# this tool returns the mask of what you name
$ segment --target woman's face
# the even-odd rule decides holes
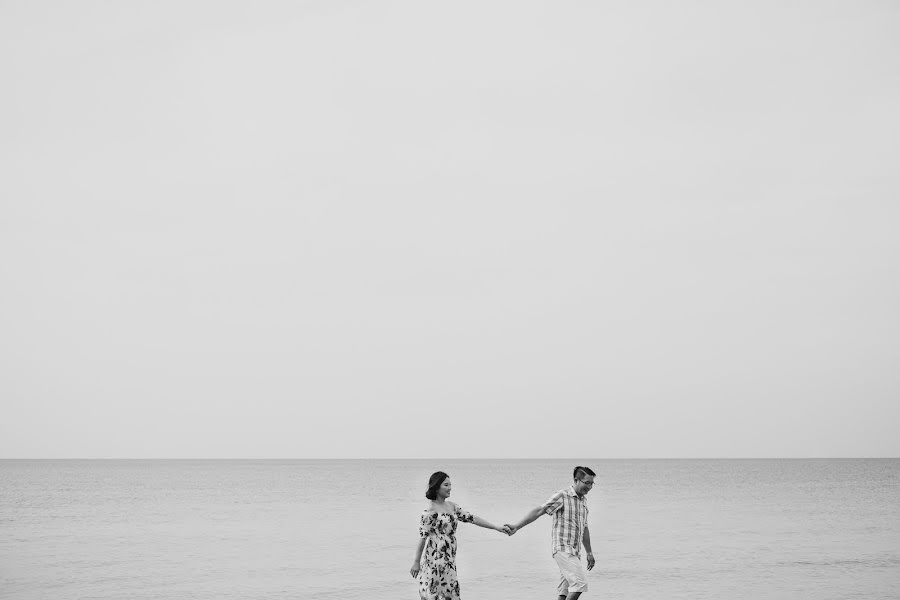
[[[442,483],[439,487],[437,493],[438,497],[445,499],[449,497],[451,492],[451,482],[448,476]]]

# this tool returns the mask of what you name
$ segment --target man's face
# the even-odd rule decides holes
[[[580,479],[576,478],[574,485],[575,491],[578,495],[584,495],[588,493],[592,488],[594,484],[594,476],[587,475],[583,475]]]

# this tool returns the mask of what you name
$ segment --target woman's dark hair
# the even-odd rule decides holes
[[[429,486],[425,494],[426,498],[430,500],[435,500],[437,495],[437,490],[448,476],[449,475],[441,471],[439,471],[432,474],[429,480]]]
[[[587,476],[595,476],[595,474],[590,468],[581,466],[576,466],[573,472],[573,479],[577,479],[581,480],[582,477]]]

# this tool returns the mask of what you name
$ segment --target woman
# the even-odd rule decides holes
[[[455,561],[457,545],[455,534],[459,521],[509,534],[505,527],[499,527],[467,512],[447,500],[451,492],[451,484],[448,474],[438,471],[431,475],[425,497],[432,501],[430,507],[426,508],[421,516],[419,532],[420,539],[416,552],[416,556],[410,572],[415,579],[418,575],[420,600],[460,600]]]

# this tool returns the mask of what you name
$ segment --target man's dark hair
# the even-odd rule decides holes
[[[573,473],[573,479],[581,480],[585,476],[596,476],[594,472],[590,468],[582,466],[575,466]]]
[[[429,480],[429,485],[425,495],[428,500],[435,500],[437,495],[437,490],[448,476],[445,472],[439,471],[432,474]]]

